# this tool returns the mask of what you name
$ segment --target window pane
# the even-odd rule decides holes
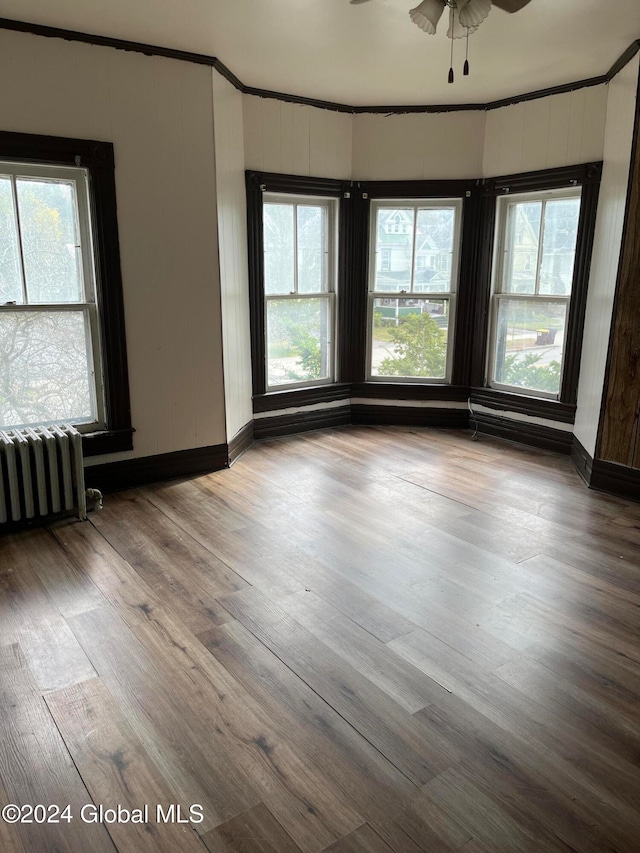
[[[413,246],[414,210],[404,208],[384,209],[380,207],[377,211],[376,234],[376,264],[374,288],[376,292],[398,292],[411,290],[411,271]]]
[[[17,233],[11,182],[10,178],[0,177],[0,304],[14,301],[22,304],[23,299]]]
[[[540,201],[510,204],[508,208],[505,250],[503,292],[535,294],[535,287],[542,204]]]
[[[267,369],[269,386],[317,380],[329,378],[331,367],[329,351],[330,342],[331,314],[328,297],[300,299],[267,299]]]
[[[572,283],[580,204],[580,198],[552,200],[546,203],[543,234],[543,246],[540,276],[539,293],[547,295],[570,295]]]
[[[560,390],[562,355],[565,335],[566,303],[535,300],[525,302],[512,299],[499,299],[498,304],[498,313],[494,373],[495,381],[502,384],[558,394]]]
[[[298,273],[298,293],[318,293],[327,291],[327,207],[302,205],[297,207]]]
[[[288,294],[294,291],[294,215],[295,205],[266,203],[263,208],[264,234],[264,285],[266,294]]]
[[[3,311],[0,316],[0,428],[60,421],[90,421],[95,419],[91,390],[92,382],[88,357],[89,345],[88,325],[83,311],[22,312]]]
[[[74,182],[19,178],[16,182],[28,299],[30,303],[63,303],[83,301],[81,259],[77,229],[75,187]]]
[[[453,249],[455,213],[453,208],[438,209],[430,208],[417,210],[414,280],[414,292],[446,292],[451,290],[452,253]]]
[[[449,318],[449,300],[410,299],[404,298],[375,298],[374,302],[372,340],[372,376],[414,377],[442,379],[446,376],[447,349]]]

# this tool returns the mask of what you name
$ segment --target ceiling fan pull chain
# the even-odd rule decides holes
[[[463,69],[463,76],[469,76],[469,63],[468,59],[469,41],[469,29],[467,26],[466,35],[466,54],[465,61]]]
[[[451,50],[450,67],[448,77],[448,83],[450,84],[454,83],[453,57],[454,35],[454,10],[453,6],[450,6],[450,22],[451,44]]]

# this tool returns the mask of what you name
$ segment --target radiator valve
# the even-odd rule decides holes
[[[91,511],[98,511],[103,509],[103,496],[100,490],[93,488],[86,489],[86,496],[88,505],[87,509]]]

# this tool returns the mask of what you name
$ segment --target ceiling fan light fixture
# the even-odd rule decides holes
[[[452,39],[462,39],[478,31],[479,25],[468,27],[462,25],[457,15],[454,15],[450,21],[449,27],[447,31],[447,38]]]
[[[419,28],[428,34],[432,35],[436,33],[437,25],[445,9],[445,3],[441,0],[424,0],[420,4],[409,12],[410,18]]]
[[[461,25],[468,28],[477,27],[482,23],[491,11],[492,4],[491,0],[466,0],[466,2],[458,1],[458,17]]]

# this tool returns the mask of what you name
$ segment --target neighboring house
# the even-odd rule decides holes
[[[540,277],[540,293],[564,295],[570,293],[574,260],[577,219],[574,205],[579,205],[579,199],[548,204],[545,216],[546,225],[544,234],[540,236],[541,203],[529,204],[514,204],[515,215],[511,224],[514,237],[509,291],[519,293],[530,293],[534,291],[538,260],[538,245],[542,239],[542,251]]]
[[[414,210],[401,208],[380,211],[378,226],[376,277],[376,290],[380,292],[396,292],[410,289],[409,277],[412,255],[411,239]],[[451,211],[442,210],[427,230],[418,222],[415,256],[414,292],[436,292],[449,289],[449,278],[451,263]]]

